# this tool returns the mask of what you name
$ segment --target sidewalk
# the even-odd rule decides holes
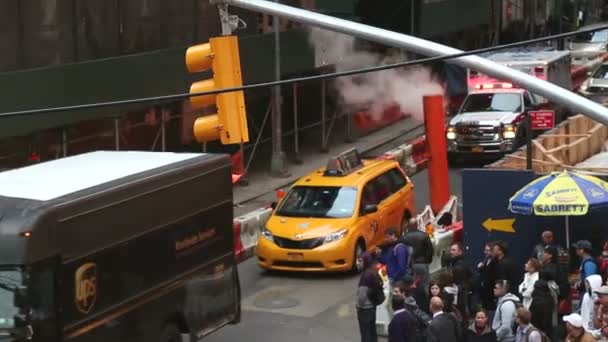
[[[346,131],[343,124],[336,122],[328,140],[329,153],[321,153],[321,127],[315,128],[300,134],[300,157],[301,163],[294,163],[295,156],[293,146],[293,137],[284,138],[284,149],[286,156],[289,176],[284,178],[278,178],[270,176],[271,143],[259,145],[247,173],[248,185],[235,185],[234,190],[235,217],[254,210],[275,200],[275,190],[286,186],[315,169],[324,166],[330,157],[353,147],[357,148],[362,156],[394,139],[397,146],[405,142],[404,135],[414,130],[419,131],[421,135],[423,131],[422,123],[407,118],[366,136],[360,137],[351,143],[346,143]],[[246,154],[245,164],[250,159],[251,151]]]

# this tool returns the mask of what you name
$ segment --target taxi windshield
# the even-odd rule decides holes
[[[351,217],[354,213],[357,195],[357,187],[315,186],[296,186],[291,189],[281,203],[277,211],[277,215],[281,216],[296,217],[335,218],[346,218]]]
[[[21,273],[19,269],[15,267],[0,267],[0,329],[14,328],[14,316],[18,314],[18,308],[13,305],[14,301],[14,289],[21,285]]]
[[[517,112],[521,111],[521,103],[522,101],[520,93],[481,93],[479,94],[470,94],[466,99],[463,105],[461,113],[484,112]]]

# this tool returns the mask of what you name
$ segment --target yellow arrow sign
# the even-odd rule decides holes
[[[497,231],[509,233],[516,233],[513,226],[516,219],[496,219],[489,218],[482,223],[483,226],[488,232]]]

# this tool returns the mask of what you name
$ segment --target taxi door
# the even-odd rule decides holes
[[[391,201],[394,205],[396,209],[396,213],[392,219],[393,224],[402,225],[404,226],[408,224],[405,220],[404,214],[407,210],[411,215],[415,215],[415,202],[413,186],[407,176],[398,168],[393,168],[387,172],[390,179],[393,192],[391,196]]]
[[[377,193],[377,197],[380,202],[378,206],[378,210],[382,224],[382,234],[383,236],[388,228],[396,228],[399,232],[401,228],[401,218],[403,211],[401,210],[403,206],[402,199],[394,187],[389,171],[382,174],[374,180],[374,187]]]
[[[375,193],[373,189],[373,182],[368,182],[363,189],[359,209],[359,218],[357,224],[357,228],[361,230],[361,234],[364,238],[368,249],[379,244],[383,240],[383,236],[379,233],[380,223],[380,216],[378,211],[365,214],[363,211],[366,205],[378,205],[379,203],[375,197]]]

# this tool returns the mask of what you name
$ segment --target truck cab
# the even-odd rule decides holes
[[[240,319],[240,288],[234,252],[233,205],[230,159],[227,155],[133,151],[97,151],[44,162],[0,173],[0,342],[94,342],[195,341],[228,324],[236,324]]]
[[[523,124],[526,116],[529,112],[544,109],[549,109],[554,111],[556,123],[564,119],[567,113],[565,108],[557,106],[541,96],[536,95],[509,82],[481,74],[473,70],[468,70],[467,80],[469,92],[458,112],[450,121],[446,130],[446,136],[448,143],[448,157],[466,154],[500,154],[511,153],[526,142],[526,130]],[[570,56],[568,52],[560,51],[532,51],[526,52],[500,53],[488,56],[486,58],[549,82],[563,87],[567,89],[571,89],[570,68]]]
[[[486,89],[468,95],[464,101],[458,114],[451,120],[447,129],[448,153],[511,153],[525,141],[525,131],[521,125],[527,111],[538,109],[540,105],[528,91],[521,89]]]

